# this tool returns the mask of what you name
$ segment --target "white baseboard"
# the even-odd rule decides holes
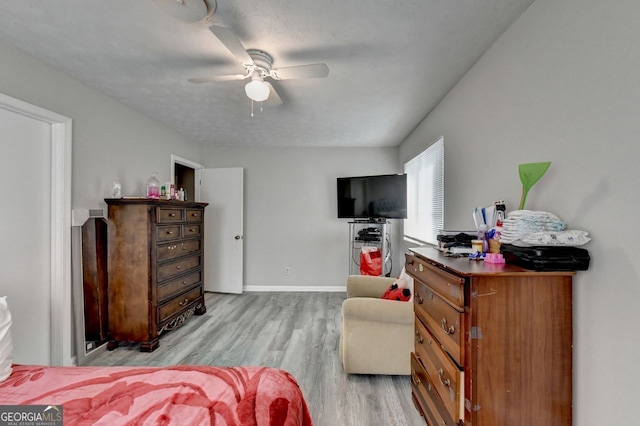
[[[246,286],[242,289],[247,292],[346,292],[346,286]]]

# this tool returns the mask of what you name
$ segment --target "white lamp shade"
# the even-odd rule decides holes
[[[254,79],[245,85],[245,91],[247,96],[251,99],[257,102],[261,102],[266,100],[269,96],[270,91],[268,86],[262,81],[257,79]]]

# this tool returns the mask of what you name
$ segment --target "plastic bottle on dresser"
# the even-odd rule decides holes
[[[147,198],[154,199],[159,199],[160,195],[160,186],[159,181],[156,177],[158,173],[159,172],[155,172],[147,181],[147,195],[146,193]]]
[[[112,193],[113,198],[122,198],[121,187],[121,185],[118,178],[116,177],[114,180],[113,184]]]
[[[166,199],[168,200],[172,200],[176,199],[175,187],[173,183],[169,182],[165,182],[166,195]]]
[[[495,201],[494,204],[496,210],[497,218],[496,223],[496,227],[502,227],[504,219],[505,219],[506,211],[506,206],[504,202],[505,201],[500,200],[499,201]]]
[[[487,236],[487,229],[488,231],[487,225],[482,224],[478,226],[478,232],[477,239],[482,241],[483,253],[487,253],[489,250]]]

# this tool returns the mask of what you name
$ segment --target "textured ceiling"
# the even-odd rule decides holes
[[[183,22],[168,14],[151,0],[1,0],[0,38],[26,51],[75,78],[196,141],[206,144],[246,146],[312,146],[377,147],[398,145],[533,0],[218,0],[215,13],[208,18],[192,23]],[[231,54],[209,30],[211,24],[231,27],[245,48],[267,51],[274,59],[274,68],[326,62],[331,71],[326,79],[290,80],[273,82],[284,103],[276,107],[266,107],[251,118],[251,103],[244,93],[244,80],[197,85],[188,82],[187,78],[242,73],[243,69]]]

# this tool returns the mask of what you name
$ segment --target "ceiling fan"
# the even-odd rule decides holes
[[[185,22],[196,22],[205,19],[209,20],[212,16],[217,8],[217,4],[216,0],[152,0],[161,10],[179,20]]]
[[[282,100],[271,83],[265,79],[281,80],[315,78],[326,78],[330,72],[328,66],[323,63],[286,67],[276,69],[272,68],[273,58],[267,53],[261,50],[245,48],[231,29],[213,24],[209,29],[237,59],[245,70],[244,74],[237,74],[187,79],[193,83],[207,83],[251,79],[245,86],[245,93],[252,101],[265,103],[270,106],[276,106],[282,104]]]

